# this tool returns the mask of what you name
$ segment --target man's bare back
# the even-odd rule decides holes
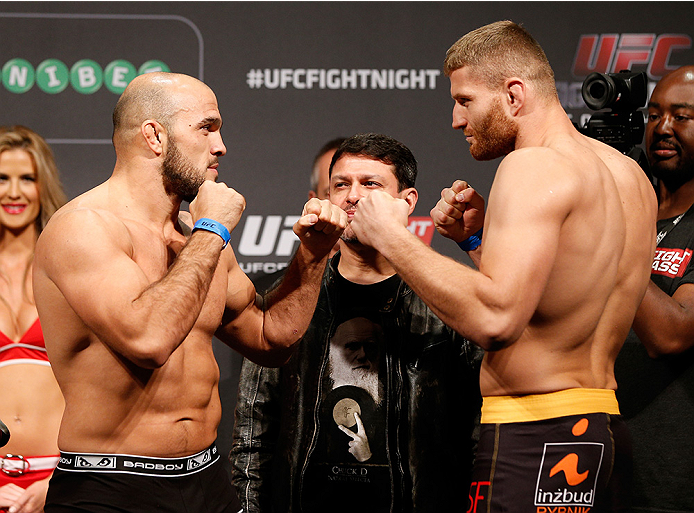
[[[530,315],[527,326],[515,341],[497,348],[489,345],[482,368],[481,385],[483,395],[518,395],[549,392],[571,388],[616,388],[613,371],[615,358],[626,336],[643,293],[654,234],[643,233],[643,229],[652,218],[652,187],[636,163],[600,142],[577,134],[557,138],[544,148],[531,148],[513,153],[500,165],[490,197],[487,231],[506,239],[507,243],[488,249],[502,262],[515,247],[529,242],[527,228],[543,233],[556,233],[556,238],[547,237],[547,246],[538,241],[537,267],[546,266],[543,270],[528,269],[534,280],[544,280],[544,287],[519,289],[521,302],[537,298],[537,307]],[[479,270],[495,269],[496,264],[485,259]],[[518,190],[528,191],[519,197]],[[644,205],[635,210],[632,205]]]

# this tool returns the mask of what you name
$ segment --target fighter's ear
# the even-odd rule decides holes
[[[517,115],[524,105],[526,97],[526,84],[522,79],[515,77],[506,80],[504,84],[504,89],[505,97],[510,114],[513,116]]]
[[[152,151],[159,157],[165,150],[166,136],[166,132],[163,126],[155,120],[148,119],[143,122],[141,126],[141,131],[146,143]]]
[[[414,188],[409,188],[402,190],[399,194],[400,198],[405,200],[409,206],[409,210],[408,215],[411,215],[413,213],[418,200],[418,191]]]

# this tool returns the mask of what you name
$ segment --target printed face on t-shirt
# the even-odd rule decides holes
[[[329,357],[330,367],[330,376],[334,383],[334,388],[344,385],[353,385],[366,389],[377,402],[378,400],[378,378],[383,335],[381,327],[377,324],[363,317],[356,317],[340,324],[331,340]]]

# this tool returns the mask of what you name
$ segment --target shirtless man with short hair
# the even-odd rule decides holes
[[[221,413],[218,391],[219,372],[210,342],[214,335],[249,358],[265,365],[283,364],[310,322],[329,252],[346,224],[346,214],[325,200],[310,199],[294,229],[302,242],[278,291],[263,305],[258,305],[254,287],[239,267],[228,241],[245,208],[245,198],[223,183],[216,183],[218,158],[227,152],[220,134],[222,121],[214,93],[205,84],[187,75],[156,73],[136,77],[122,95],[114,111],[114,144],[117,160],[111,178],[70,202],[54,216],[37,243],[34,270],[34,289],[51,362],[67,404],[58,439],[62,458],[50,484],[46,512],[154,511],[166,505],[166,511],[230,511],[233,493],[214,443]],[[190,214],[178,213],[182,199],[190,200]]]
[[[490,193],[481,247],[469,239],[479,228],[479,212],[465,203],[467,195],[461,182],[445,192],[432,214],[442,232],[458,233],[457,241],[478,254],[479,272],[434,252],[401,226],[407,211],[405,203],[376,191],[361,201],[350,226],[360,240],[386,256],[396,270],[443,321],[487,350],[481,371],[481,390],[484,397],[482,429],[470,506],[479,511],[540,511],[566,505],[619,510],[625,497],[623,480],[630,457],[622,453],[624,427],[615,397],[614,363],[648,284],[655,239],[656,198],[652,187],[638,164],[611,148],[577,132],[557,98],[553,72],[542,49],[526,30],[511,22],[498,22],[470,32],[450,48],[444,63],[454,101],[453,128],[463,130],[475,159],[488,160],[503,156]]]

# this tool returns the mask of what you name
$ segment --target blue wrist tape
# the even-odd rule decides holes
[[[228,230],[225,226],[218,222],[208,218],[201,218],[195,222],[194,226],[192,231],[194,232],[199,229],[205,230],[214,233],[218,235],[223,239],[224,243],[222,250],[226,247],[231,238]]]
[[[460,248],[465,251],[471,251],[475,249],[481,245],[481,241],[482,237],[483,229],[481,229],[467,239],[463,241],[458,243]]]

